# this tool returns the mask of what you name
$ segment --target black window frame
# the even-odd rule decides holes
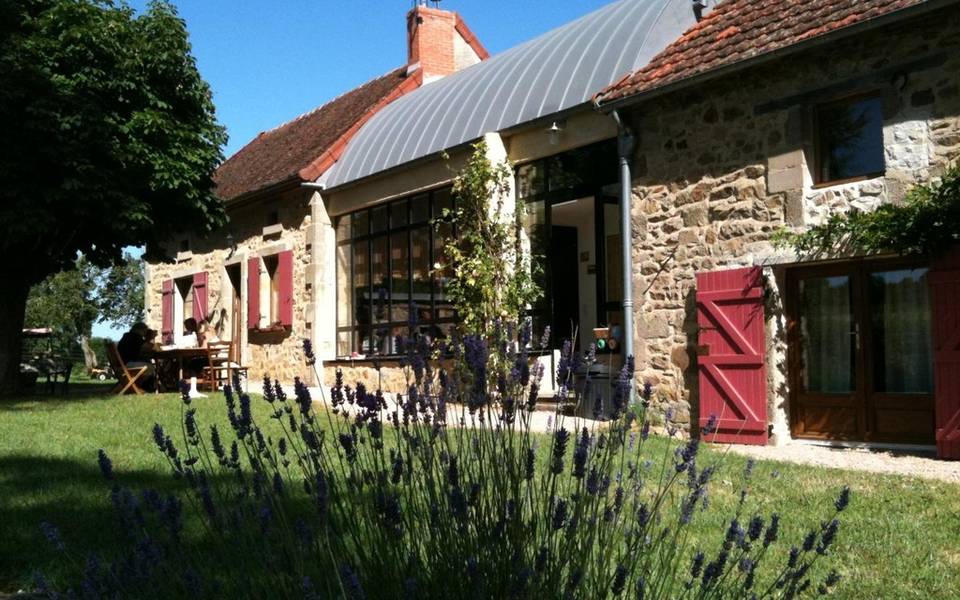
[[[884,119],[883,114],[883,98],[880,92],[872,89],[820,102],[813,107],[813,136],[814,164],[813,181],[815,187],[824,187],[846,183],[856,182],[883,176],[886,171],[886,160],[883,136]],[[825,125],[823,114],[827,111],[843,106],[851,106],[868,101],[874,101],[880,103],[880,156],[882,164],[880,170],[872,170],[836,177],[825,176],[824,169],[826,165],[827,155],[831,150],[827,137],[827,133],[824,129]]]
[[[579,198],[594,197],[595,239],[597,243],[590,250],[597,268],[595,281],[597,297],[597,325],[606,324],[608,312],[622,310],[622,299],[607,301],[605,285],[606,275],[603,268],[603,261],[598,260],[597,253],[600,246],[603,206],[608,203],[619,204],[619,197],[611,197],[604,193],[604,188],[619,181],[617,148],[615,139],[609,139],[568,150],[560,153],[514,165],[514,184],[518,199],[528,212],[533,204],[543,202],[544,217],[542,239],[538,240],[543,252],[549,252],[552,224],[551,209],[554,205]],[[552,283],[554,275],[548,258],[544,255],[541,270],[542,296],[527,312],[534,325],[534,332],[539,335],[546,325],[551,325],[554,320]],[[523,171],[531,167],[537,170],[540,179],[538,184],[525,184]],[[560,348],[563,340],[552,334],[550,344],[554,348]],[[582,168],[576,169],[577,163]]]
[[[338,292],[343,287],[349,290],[351,313],[348,325],[341,325],[342,304],[338,296],[336,304],[336,332],[335,347],[337,357],[348,357],[354,354],[369,356],[396,357],[398,353],[382,351],[384,343],[394,338],[391,331],[398,329],[408,332],[409,320],[400,321],[393,319],[394,284],[391,243],[395,235],[406,236],[406,285],[411,297],[414,289],[413,232],[425,230],[429,235],[429,303],[430,319],[418,319],[417,324],[421,331],[439,331],[443,325],[452,325],[458,321],[454,312],[448,317],[439,317],[438,284],[434,267],[439,255],[439,219],[443,216],[439,198],[446,198],[446,208],[454,208],[451,186],[445,186],[424,192],[420,192],[337,216],[335,227],[337,248],[348,246],[348,273],[344,274],[340,259],[336,260],[335,274]],[[359,323],[357,319],[359,312],[358,289],[353,283],[357,245],[366,244],[366,288],[370,299],[366,324]],[[385,319],[377,319],[379,286],[374,282],[373,241],[382,238],[386,243],[385,266],[386,294],[381,307],[387,311]],[[427,196],[427,219],[415,221],[414,201]],[[342,354],[339,341],[343,333],[349,334],[349,354]],[[341,221],[349,217],[348,238],[341,237]],[[375,230],[375,213],[385,215],[385,225]],[[365,231],[357,231],[355,219],[359,216],[364,217]],[[401,206],[401,224],[393,224],[393,218]],[[339,285],[343,277],[349,278],[346,286]],[[369,341],[365,349],[364,341],[368,336]]]

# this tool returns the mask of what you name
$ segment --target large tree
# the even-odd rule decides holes
[[[212,173],[222,159],[221,148],[227,137],[216,119],[210,89],[199,74],[189,43],[185,25],[168,2],[153,2],[143,14],[106,0],[0,0],[0,121],[4,137],[0,149],[0,349],[0,394],[9,393],[16,387],[25,301],[31,286],[72,265],[80,252],[95,266],[122,262],[124,246],[146,246],[148,256],[162,256],[163,242],[175,232],[210,231],[225,221],[223,209],[212,193]]]

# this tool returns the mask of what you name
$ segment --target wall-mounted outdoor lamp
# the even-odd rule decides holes
[[[551,145],[555,146],[559,144],[561,135],[564,130],[565,122],[563,121],[554,121],[546,131],[549,135],[549,140]]]

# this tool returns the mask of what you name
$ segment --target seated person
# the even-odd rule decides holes
[[[178,344],[181,348],[192,348],[203,347],[200,345],[199,328],[197,320],[193,318],[187,318],[183,324],[183,333]]]
[[[156,337],[156,331],[152,330],[144,323],[138,322],[127,332],[121,338],[117,345],[117,349],[121,359],[126,366],[131,369],[147,367],[146,371],[138,383],[143,382],[140,386],[146,389],[153,389],[155,382],[155,369],[147,354],[153,347],[153,341]]]
[[[181,343],[182,347],[199,348],[207,348],[210,343],[218,341],[217,337],[212,332],[206,320],[199,322],[193,318],[189,318],[184,321],[184,333]],[[192,359],[186,364],[186,370],[192,376],[200,376],[205,368],[211,365],[208,358],[199,357]]]

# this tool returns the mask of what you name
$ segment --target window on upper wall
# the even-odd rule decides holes
[[[434,340],[448,338],[454,323],[455,313],[446,292],[448,277],[444,269],[446,262],[441,241],[452,234],[451,225],[434,221],[447,209],[453,208],[449,187],[376,206],[339,217],[336,226],[337,248],[337,355],[395,355],[402,351],[396,344],[397,337],[409,335],[409,324],[414,316],[420,334]]]
[[[884,156],[882,99],[875,95],[863,95],[819,105],[816,111],[816,184],[829,183],[881,175],[885,169]]]

